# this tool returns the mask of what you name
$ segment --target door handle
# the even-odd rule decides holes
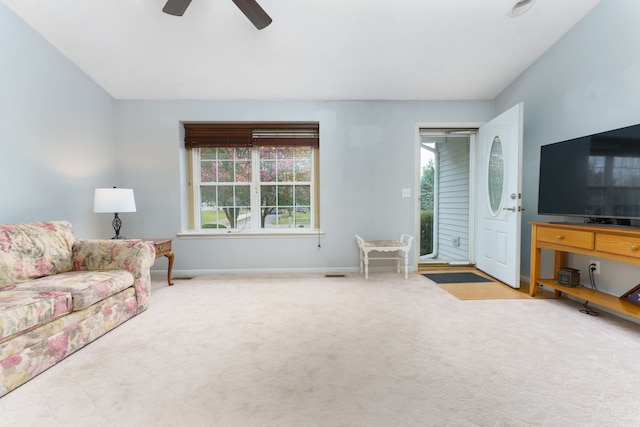
[[[525,210],[526,209],[518,205],[517,209],[516,207],[507,208],[503,208],[503,210],[507,210],[509,211],[516,212],[516,209],[519,212],[521,212]]]

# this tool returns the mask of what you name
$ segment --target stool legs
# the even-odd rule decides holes
[[[369,261],[368,256],[368,252],[365,251],[364,254],[364,265],[365,275],[365,279],[368,279],[368,267]]]

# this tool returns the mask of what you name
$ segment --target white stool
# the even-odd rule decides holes
[[[368,279],[368,270],[369,260],[393,259],[397,259],[397,273],[400,273],[400,261],[404,259],[405,280],[408,278],[408,256],[411,246],[414,237],[402,233],[400,240],[365,240],[357,234],[355,235],[359,249],[360,257],[360,272],[365,274],[365,278]],[[373,251],[384,252],[395,252],[399,255],[395,257],[370,257],[368,253]]]

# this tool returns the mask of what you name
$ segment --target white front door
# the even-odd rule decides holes
[[[496,278],[514,288],[520,288],[521,219],[522,201],[521,197],[522,135],[523,103],[520,103],[479,128],[476,170],[476,225],[475,252],[477,268]]]

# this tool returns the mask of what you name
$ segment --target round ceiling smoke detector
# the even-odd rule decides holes
[[[509,14],[510,16],[515,17],[519,16],[529,11],[535,2],[535,0],[518,0],[512,8]]]

